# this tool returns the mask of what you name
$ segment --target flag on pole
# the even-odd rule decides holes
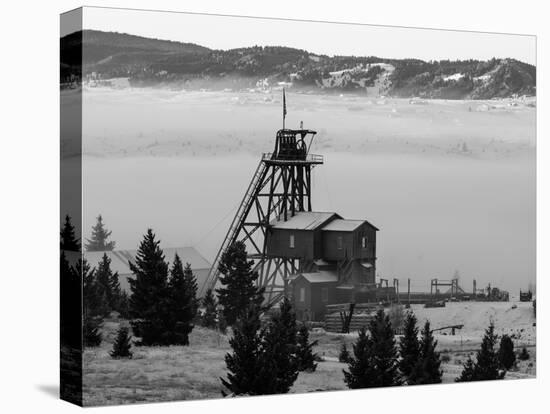
[[[285,119],[287,114],[286,103],[285,89],[283,87],[283,130],[285,127]]]

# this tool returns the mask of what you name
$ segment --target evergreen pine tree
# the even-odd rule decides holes
[[[114,342],[112,351],[110,353],[111,358],[132,358],[133,354],[131,351],[131,338],[127,327],[121,327],[117,332],[117,337]]]
[[[316,369],[317,365],[315,362],[316,358],[316,354],[313,353],[312,348],[317,345],[318,341],[309,342],[309,334],[308,329],[306,325],[302,325],[298,331],[297,342],[297,349],[298,369],[299,371],[314,372]]]
[[[461,375],[454,380],[458,382],[471,381],[478,381],[502,379],[506,373],[499,370],[500,364],[497,351],[495,349],[496,342],[497,338],[494,332],[494,325],[492,322],[485,331],[480,350],[477,352],[475,364],[470,358],[464,366]]]
[[[112,296],[110,304],[111,310],[117,311],[122,315],[128,313],[128,297],[126,293],[122,289],[120,285],[120,281],[118,272],[111,272],[111,276],[109,281],[110,289]]]
[[[82,328],[80,315],[81,301],[81,287],[80,280],[74,268],[70,264],[66,256],[65,251],[61,251],[60,264],[60,327],[61,333],[60,337],[62,346],[67,346],[75,348],[80,348],[81,340],[81,332]]]
[[[516,360],[516,356],[514,350],[514,344],[511,338],[507,335],[503,335],[501,339],[498,354],[499,360],[502,368],[508,370],[514,366]]]
[[[102,339],[102,335],[99,331],[100,319],[92,317],[86,315],[84,318],[83,334],[84,344],[85,347],[98,347],[101,343]]]
[[[463,365],[463,369],[460,376],[455,379],[455,382],[466,382],[475,381],[475,364],[471,357],[469,356],[467,362]]]
[[[500,365],[496,348],[497,337],[494,331],[494,325],[492,322],[485,332],[485,335],[482,341],[481,348],[478,352],[475,368],[476,380],[494,380],[503,378],[504,374],[500,372]]]
[[[398,357],[393,328],[392,327],[388,316],[384,314],[384,310],[379,310],[374,318],[369,325],[369,330],[372,341],[372,352],[374,357],[378,383],[380,387],[392,386],[401,384],[398,374]]]
[[[164,259],[164,255],[159,246],[160,242],[155,240],[155,236],[150,228],[141,242],[135,259],[135,263],[129,262],[130,268],[136,278],[128,279],[131,291],[130,304],[130,317],[134,319],[131,323],[134,334],[142,339],[135,345],[165,345],[169,343],[166,326],[168,301],[167,296],[168,265]]]
[[[353,355],[348,358],[348,371],[343,370],[345,382],[350,389],[368,388],[376,386],[374,377],[375,373],[375,369],[373,361],[372,348],[372,341],[368,336],[365,328],[363,328],[359,331],[359,335],[353,346]]]
[[[80,348],[82,345],[82,321],[81,317],[82,283],[80,272],[76,269],[77,263],[73,267],[72,262],[80,251],[80,245],[75,236],[75,230],[68,215],[66,215],[60,235],[60,313],[61,345],[73,348]]]
[[[399,363],[399,368],[405,380],[408,382],[411,375],[420,358],[420,344],[418,338],[417,320],[413,312],[409,311],[405,319],[404,334],[399,345],[401,359]]]
[[[104,225],[102,220],[102,216],[98,215],[96,224],[92,228],[92,234],[91,239],[87,239],[85,247],[87,251],[110,251],[114,250],[115,245],[115,241],[107,241],[112,232],[107,230]]]
[[[130,317],[129,302],[129,297],[127,293],[123,290],[121,289],[118,301],[116,310],[119,312],[121,317],[127,319]]]
[[[344,342],[341,346],[339,356],[338,355],[339,362],[345,363],[349,363],[351,356],[349,352],[345,343]]]
[[[64,225],[60,233],[60,246],[61,250],[71,251],[78,252],[80,251],[80,244],[78,239],[76,239],[75,233],[75,229],[72,223],[69,215],[66,215]]]
[[[264,356],[265,371],[272,382],[268,392],[277,394],[287,393],[296,380],[300,362],[297,355],[297,329],[296,318],[290,302],[287,298],[284,298],[280,305],[279,312],[274,315],[268,326],[264,329],[262,345]]]
[[[382,387],[400,385],[401,383],[398,373],[398,365],[397,350],[395,342],[394,333],[388,316],[384,314],[383,310],[379,310],[376,315],[369,323],[369,336],[367,336],[366,331],[362,330],[354,346],[354,357],[350,358],[349,367],[349,372],[344,371],[345,381],[349,388],[359,388]]]
[[[234,395],[264,395],[269,388],[270,381],[266,381],[265,371],[267,362],[261,347],[262,339],[260,327],[259,313],[257,307],[251,306],[245,312],[241,313],[240,319],[234,324],[233,331],[233,335],[229,342],[233,352],[226,354],[225,359],[226,365],[228,370],[227,379],[221,378],[221,381],[226,390],[222,390],[222,395],[227,396],[226,391]]]
[[[170,271],[170,279],[168,284],[169,300],[169,313],[168,317],[170,324],[171,337],[170,344],[189,345],[189,335],[193,328],[192,322],[196,315],[198,306],[196,297],[197,287],[196,280],[189,264],[187,264],[184,270],[180,257],[177,253],[174,258],[173,265]]]
[[[96,285],[96,289],[101,309],[105,316],[112,311],[116,309],[117,305],[118,297],[120,293],[120,286],[118,292],[113,291],[113,279],[115,275],[118,280],[118,274],[113,275],[113,273],[110,267],[111,259],[104,253],[95,273]]]
[[[441,362],[439,353],[435,351],[437,344],[431,331],[429,321],[426,322],[422,331],[422,337],[420,343],[420,353],[419,358],[409,378],[409,384],[432,384],[441,383],[442,379]]]
[[[86,259],[79,259],[76,267],[77,267],[78,276],[81,278],[83,286],[83,312],[85,316],[91,318],[100,316],[103,317],[105,313],[105,308],[104,304],[105,300],[98,288],[96,277],[96,268],[91,268]]]
[[[216,311],[217,305],[216,300],[213,294],[212,289],[208,289],[202,301],[202,305],[204,308],[204,312],[202,316],[202,326],[209,328],[216,328],[216,317],[217,309]]]
[[[219,304],[223,307],[223,314],[228,325],[234,325],[241,312],[245,311],[249,305],[260,305],[263,301],[263,290],[256,287],[254,283],[258,277],[258,273],[252,270],[253,261],[247,261],[247,254],[244,243],[239,241],[230,246],[223,254],[219,265],[221,288],[216,290],[218,297]]]

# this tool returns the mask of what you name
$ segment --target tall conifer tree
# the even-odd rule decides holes
[[[155,234],[149,228],[141,242],[135,259],[135,263],[129,262],[130,268],[136,277],[128,280],[132,294],[130,298],[130,316],[134,319],[131,323],[134,334],[142,339],[136,345],[164,345],[169,343],[165,324],[166,320],[168,303],[167,297],[168,267],[162,251],[159,246],[160,242],[155,239]]]
[[[399,345],[401,359],[399,363],[399,368],[406,381],[409,382],[409,378],[420,357],[420,345],[418,337],[417,319],[412,311],[409,311],[406,317],[404,327],[404,334]]]
[[[494,324],[491,322],[485,333],[480,350],[477,352],[475,364],[470,358],[464,366],[463,371],[459,377],[454,380],[458,382],[473,381],[495,380],[504,378],[506,372],[500,370],[500,363],[497,350],[495,348],[497,340],[497,336],[494,332]]]
[[[168,317],[170,321],[172,337],[171,344],[189,345],[189,335],[193,328],[192,322],[196,315],[198,306],[196,297],[197,287],[197,283],[189,263],[184,269],[179,255],[176,253],[170,273],[170,279],[168,285],[169,313]]]
[[[112,231],[108,231],[103,224],[103,220],[101,214],[97,218],[96,224],[92,228],[92,232],[91,239],[87,239],[87,243],[85,245],[87,251],[110,251],[114,250],[115,242],[108,240],[112,233]]]
[[[384,310],[379,310],[376,315],[369,323],[369,335],[367,336],[366,331],[362,330],[354,346],[354,357],[350,358],[349,364],[349,372],[344,371],[345,381],[349,388],[359,388],[382,387],[400,385],[401,381],[399,377],[397,351],[393,330],[388,316],[384,314]]]
[[[80,278],[81,278],[83,286],[83,306],[84,318],[89,317],[104,316],[105,307],[103,301],[104,299],[99,292],[95,274],[96,270],[95,268],[91,268],[86,259],[80,259],[77,264],[77,270]]]
[[[504,377],[504,373],[500,371],[500,364],[496,347],[497,341],[497,337],[494,331],[494,324],[491,322],[488,328],[486,329],[484,337],[482,341],[481,347],[477,354],[476,367],[476,380],[490,380],[501,379]]]
[[[432,384],[441,383],[442,379],[441,362],[439,353],[435,351],[437,344],[432,334],[429,321],[426,321],[422,333],[422,337],[420,343],[420,354],[419,359],[410,376],[409,384]]]
[[[116,277],[118,283],[118,274],[113,274],[113,273],[110,267],[111,259],[104,253],[95,273],[96,279],[96,289],[103,308],[106,314],[113,310],[116,310],[118,299],[120,292],[120,287],[118,292],[113,290],[113,279]]]
[[[82,344],[82,321],[80,312],[82,295],[82,280],[79,271],[71,264],[70,259],[71,252],[80,252],[80,244],[75,235],[75,229],[71,221],[70,216],[66,215],[63,225],[60,232],[60,311],[61,345],[79,349]]]
[[[343,370],[345,382],[350,389],[354,389],[374,387],[375,382],[374,379],[375,371],[373,362],[372,347],[372,342],[367,333],[367,329],[363,328],[360,331],[357,339],[352,346],[353,350],[353,356],[348,356],[348,371]]]
[[[298,367],[299,371],[312,372],[316,371],[317,365],[315,362],[317,355],[313,353],[313,347],[317,345],[318,341],[309,342],[309,332],[307,327],[304,323],[298,331],[297,342],[297,357],[299,365]]]
[[[290,302],[287,298],[284,298],[280,305],[279,313],[275,314],[265,330],[262,344],[266,358],[272,366],[269,374],[273,382],[272,387],[273,393],[287,393],[295,381],[298,375],[300,363],[297,353],[298,348],[297,337],[297,329],[296,318]]]
[[[212,289],[208,289],[202,301],[202,305],[204,308],[204,312],[202,316],[202,326],[209,328],[216,328],[217,307],[217,303],[212,291]]]
[[[233,335],[229,342],[232,349],[231,353],[226,354],[225,360],[228,371],[227,378],[220,381],[226,390],[222,390],[222,395],[226,396],[227,394],[240,395],[264,395],[269,388],[270,381],[266,381],[265,371],[269,368],[271,361],[266,361],[261,345],[262,341],[262,337],[260,329],[259,313],[257,307],[249,306],[246,311],[241,313],[239,320],[234,324]]]
[[[66,214],[64,224],[62,229],[60,233],[60,245],[61,250],[72,251],[76,252],[80,251],[80,243],[75,234],[75,228],[71,221],[70,216]]]
[[[258,273],[252,270],[253,261],[247,261],[247,254],[244,243],[239,241],[230,246],[223,254],[219,266],[219,270],[221,274],[220,281],[222,287],[216,290],[218,297],[219,304],[223,307],[223,315],[228,325],[233,326],[240,314],[251,306],[259,306],[263,301],[263,290],[256,287],[254,283],[258,277]]]

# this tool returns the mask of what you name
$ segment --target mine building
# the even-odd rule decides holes
[[[299,261],[299,271],[289,276],[288,292],[293,302],[299,319],[310,319],[314,320],[323,318],[326,304],[343,303],[368,298],[375,285],[376,239],[377,228],[366,220],[354,220],[344,219],[335,212],[299,212],[286,220],[273,220],[266,237],[267,255],[271,257],[294,259]]]
[[[326,305],[355,302],[367,302],[375,300],[378,287],[375,282],[376,262],[376,234],[379,229],[364,218],[350,220],[334,212],[315,211],[312,206],[312,170],[324,163],[323,156],[310,153],[316,131],[302,128],[292,129],[284,127],[286,111],[285,97],[283,92],[283,126],[276,134],[275,145],[272,153],[263,153],[215,258],[210,272],[201,292],[214,288],[220,276],[219,264],[223,254],[236,240],[246,244],[248,257],[254,264],[254,269],[258,274],[257,285],[263,289],[266,304],[275,305],[284,295],[293,302],[298,318],[302,320],[321,320],[326,312]]]

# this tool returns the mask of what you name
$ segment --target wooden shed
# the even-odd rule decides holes
[[[319,321],[324,318],[326,311],[326,304],[337,303],[336,288],[338,281],[338,275],[333,271],[321,271],[312,273],[300,273],[295,276],[291,283],[292,300],[296,314],[298,320],[307,321],[305,320]]]

